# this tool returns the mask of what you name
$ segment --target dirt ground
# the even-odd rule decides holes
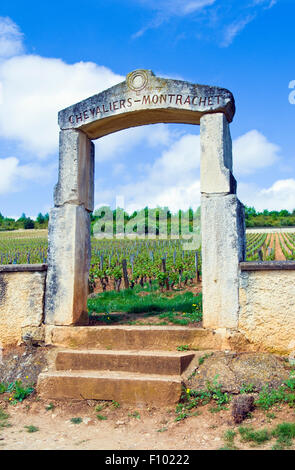
[[[249,443],[242,443],[238,436],[238,424],[234,426],[230,410],[223,410],[217,413],[210,413],[210,405],[198,408],[199,415],[188,418],[179,422],[175,422],[175,408],[158,410],[151,408],[142,409],[133,407],[121,406],[117,409],[109,403],[92,401],[59,403],[54,401],[49,410],[45,410],[51,402],[39,401],[37,397],[32,397],[17,405],[11,405],[4,401],[0,401],[0,405],[10,416],[8,422],[12,427],[0,428],[0,450],[157,450],[219,450],[225,446],[224,433],[228,430],[236,430],[235,444],[239,450],[253,449]],[[271,410],[272,418],[265,411],[255,410],[251,418],[244,421],[243,426],[252,426],[256,430],[266,428],[271,429],[283,421],[295,422],[295,411],[285,406]],[[270,450],[276,441],[272,440],[256,448],[266,450]],[[35,426],[39,430],[30,433],[25,426]],[[75,424],[71,422],[71,418],[81,418],[82,422]],[[102,411],[96,412],[96,406],[106,404]],[[97,418],[98,414],[108,419],[102,420]],[[295,450],[294,444],[290,449]]]
[[[280,245],[279,241],[280,237],[283,242],[283,240],[280,236],[280,234],[273,234],[273,238],[275,247],[275,260],[278,261],[286,261],[286,258],[284,254]]]

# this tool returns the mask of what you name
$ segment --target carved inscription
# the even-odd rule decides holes
[[[124,109],[129,109],[138,105],[144,106],[163,105],[170,105],[174,107],[181,106],[182,108],[187,106],[188,108],[195,107],[199,108],[220,105],[220,103],[222,96],[220,95],[206,97],[178,94],[156,94],[152,95],[148,94],[143,96],[140,98],[136,98],[120,99],[109,103],[86,109],[77,114],[71,114],[69,117],[69,121],[72,125],[81,123],[99,116],[99,115],[111,113]]]

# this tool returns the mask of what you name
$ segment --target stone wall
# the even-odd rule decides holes
[[[0,346],[5,347],[20,344],[24,339],[27,341],[42,341],[43,337],[43,330],[42,326],[44,311],[44,297],[47,265],[4,265],[0,267]]]
[[[273,352],[285,354],[294,353],[295,349],[295,262],[269,262],[251,263],[241,263],[240,292],[240,305],[239,324],[238,329],[255,347],[255,349],[263,348]]]
[[[249,351],[265,350],[281,354],[295,354],[295,262],[249,262],[240,264],[241,270],[239,296],[240,309],[237,329],[215,330],[216,341],[221,334],[223,341],[212,342],[212,347],[216,349],[233,349]],[[46,327],[44,323],[44,297],[47,269],[47,265],[11,265],[7,266],[0,266],[0,348],[17,345],[23,342],[36,343],[43,341]]]

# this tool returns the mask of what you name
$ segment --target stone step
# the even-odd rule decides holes
[[[55,364],[57,370],[99,370],[135,372],[148,374],[171,375],[176,375],[180,376],[187,368],[196,354],[190,352],[148,351],[125,351],[95,350],[66,350],[57,352]]]
[[[182,382],[180,376],[171,376],[149,375],[126,372],[98,371],[54,371],[40,374],[38,380],[37,391],[40,397],[47,399],[75,399],[114,400],[120,403],[139,405],[169,406],[178,402],[181,396],[182,390]]]
[[[201,328],[169,326],[73,326],[55,326],[46,328],[46,342],[55,346],[74,349],[128,350],[157,350],[176,351],[177,347],[183,345],[188,345],[190,349],[203,350],[216,349],[220,349],[220,337],[211,330],[206,330]]]

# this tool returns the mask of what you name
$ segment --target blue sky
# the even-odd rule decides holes
[[[17,218],[22,212],[35,217],[39,211],[47,212],[52,205],[53,187],[57,180],[58,142],[57,111],[124,80],[127,73],[138,68],[152,69],[157,75],[228,88],[236,97],[237,113],[231,126],[234,154],[234,172],[238,182],[239,195],[242,201],[259,209],[295,209],[295,156],[294,133],[295,104],[291,104],[289,84],[295,78],[294,55],[294,23],[295,5],[293,0],[114,0],[52,1],[48,3],[30,0],[26,2],[16,0],[0,5],[0,212]],[[116,195],[125,197],[125,207],[130,210],[146,206],[167,205],[173,210],[199,206],[199,126],[153,125],[119,132],[96,141],[96,180],[95,203],[115,205]]]

